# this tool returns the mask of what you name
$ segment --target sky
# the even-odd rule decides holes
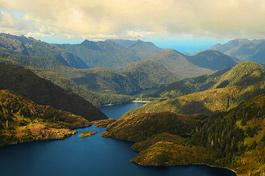
[[[128,39],[140,39],[153,42],[159,46],[165,48],[175,48],[185,52],[195,52],[202,49],[208,48],[216,43],[222,43],[231,39],[238,38],[250,38],[248,39],[264,38],[265,34],[265,0],[132,0],[28,0],[0,0],[0,32],[29,36],[52,43],[80,43],[83,39],[98,40],[113,39],[117,38]]]

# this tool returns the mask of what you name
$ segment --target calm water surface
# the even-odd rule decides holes
[[[129,162],[130,159],[134,157],[136,153],[130,149],[130,143],[120,141],[111,139],[102,138],[101,133],[105,130],[102,128],[98,128],[94,126],[78,130],[79,133],[64,140],[54,141],[35,142],[22,144],[0,148],[0,175],[3,176],[163,176],[234,176],[234,174],[228,170],[222,169],[211,168],[204,166],[169,167],[165,168],[154,168],[150,167],[146,168],[138,166]],[[102,111],[112,118],[119,118],[124,113],[131,109],[141,106],[143,104],[131,103],[131,104],[112,106],[102,108]],[[84,131],[89,131],[87,130],[99,132],[95,135],[87,138],[80,138],[79,134]]]

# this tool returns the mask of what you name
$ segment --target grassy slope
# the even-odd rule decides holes
[[[136,142],[142,140],[146,139],[147,137],[151,137],[152,135],[161,133],[165,132],[178,133],[179,135],[186,136],[190,134],[193,128],[200,119],[200,116],[195,116],[191,118],[191,116],[182,115],[178,115],[174,113],[165,112],[163,113],[150,113],[132,114],[128,114],[123,117],[125,118],[120,119],[109,126],[107,131],[105,132],[104,136],[112,136],[119,139],[127,140]]]
[[[136,110],[135,109],[135,113],[140,112],[163,112],[168,111],[178,113],[185,113],[189,114],[198,113],[209,114],[217,112],[223,112],[235,107],[243,101],[256,95],[258,95],[264,92],[265,81],[265,77],[264,68],[260,65],[250,62],[244,62],[237,65],[232,69],[226,72],[221,75],[217,74],[207,77],[210,79],[200,79],[203,77],[192,79],[192,81],[186,81],[186,85],[190,85],[193,81],[197,79],[202,80],[201,82],[197,80],[198,87],[203,86],[209,83],[211,84],[204,87],[209,87],[209,89],[203,91],[195,92],[201,88],[194,89],[195,93],[191,93],[186,95],[174,97],[167,100],[157,102],[153,102]],[[176,92],[184,92],[186,87],[181,86],[179,87],[174,87]]]
[[[29,100],[22,97],[16,95],[6,90],[0,90],[0,145],[4,145],[23,142],[31,141],[36,140],[57,139],[61,139],[75,133],[76,132],[71,129],[87,126],[91,124],[85,118],[63,111],[55,109],[49,106],[43,105],[39,105]]]
[[[191,144],[188,140],[184,138],[174,134],[166,133],[160,133],[149,138],[143,141],[135,143],[132,147],[133,149],[139,151],[139,153],[132,161],[140,165],[147,166],[169,166],[180,165],[193,164],[210,163],[214,163],[215,157],[216,155],[214,151],[208,148]]]
[[[189,78],[185,79],[172,83],[168,85],[163,86],[157,91],[153,93],[153,96],[160,96],[166,98],[173,98],[179,96],[188,94],[201,91],[206,90],[210,88],[215,84],[217,83],[220,78],[227,70],[222,70],[224,71],[219,71],[215,73],[208,75],[204,75],[197,77],[193,78]]]

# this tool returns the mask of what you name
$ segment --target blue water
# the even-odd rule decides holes
[[[120,118],[123,114],[133,109],[135,109],[142,106],[144,104],[142,103],[130,103],[121,105],[108,106],[101,108],[102,113],[103,112],[109,117],[116,119]]]
[[[154,168],[150,167],[146,168],[128,162],[137,154],[130,149],[130,143],[129,143],[107,138],[102,138],[101,134],[105,129],[93,126],[91,127],[78,130],[79,133],[64,140],[27,143],[6,147],[0,149],[0,175],[3,176],[162,176],[233,176],[234,174],[227,170],[223,169],[211,168],[204,166],[168,167],[164,168]],[[107,107],[102,108],[102,111],[111,117],[116,118],[120,117],[124,113],[131,109],[141,106],[141,104],[133,104],[120,105]],[[97,131],[97,134],[93,136],[85,138],[80,138],[79,134],[84,131],[89,131]]]

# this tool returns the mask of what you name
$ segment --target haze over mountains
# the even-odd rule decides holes
[[[226,54],[232,56],[239,58],[243,60],[250,60],[258,63],[263,64],[265,63],[264,57],[265,51],[265,40],[263,39],[250,40],[246,39],[235,39],[237,40],[232,40],[224,44],[218,44],[213,47],[213,49],[217,50]]]
[[[119,68],[123,67],[132,62],[143,60],[147,57],[150,57],[155,55],[162,50],[150,42],[146,42],[139,40],[135,41],[125,40],[109,40],[96,42],[92,41],[85,40],[80,44],[72,44],[56,45],[64,49],[81,58],[86,63],[88,67],[100,67]]]
[[[160,49],[152,43],[139,40],[134,41],[130,40],[113,40],[99,41],[97,42],[85,40],[80,44],[49,44],[33,38],[29,38],[22,36],[18,36],[2,33],[0,36],[1,55],[7,57],[14,56],[13,60],[19,63],[39,68],[52,68],[56,66],[65,66],[75,68],[105,67],[110,68],[120,68],[126,66],[130,63],[145,60],[156,60],[163,59],[159,57],[167,57],[167,55],[176,55],[173,57],[178,57],[182,56],[183,61],[187,59],[185,55],[173,50],[167,49]],[[217,53],[207,53],[213,55]]]
[[[233,54],[225,52],[233,56],[227,55],[217,51],[218,47],[214,47],[215,50],[207,50],[192,56],[187,56],[175,50],[169,49],[160,49],[152,43],[139,40],[134,41],[130,40],[107,40],[98,42],[86,40],[79,44],[49,44],[35,39],[22,36],[16,36],[2,33],[0,36],[0,53],[3,61],[17,64],[28,67],[40,76],[51,81],[62,88],[72,91],[98,106],[110,103],[125,102],[131,99],[128,95],[138,94],[147,90],[152,91],[164,85],[169,84],[182,79],[203,75],[230,68],[242,60],[239,55]],[[231,46],[235,45],[226,45],[227,50]]]
[[[29,67],[34,70],[38,70],[39,75],[43,76],[60,85],[60,81],[52,79],[51,74],[56,75],[72,83],[76,86],[82,85],[87,91],[100,92],[111,92],[115,94],[133,94],[138,93],[145,89],[150,89],[157,88],[161,85],[170,83],[180,79],[206,74],[211,73],[216,70],[233,66],[235,62],[234,58],[225,57],[221,59],[218,59],[218,54],[211,52],[205,53],[209,58],[221,60],[222,68],[211,66],[200,60],[195,62],[193,58],[200,57],[198,56],[189,57],[174,50],[166,49],[160,49],[152,43],[139,40],[134,41],[126,40],[109,40],[96,42],[86,40],[80,44],[50,44],[31,38],[27,38],[23,36],[16,36],[8,34],[1,34],[0,46],[2,59],[9,62],[18,64]],[[120,88],[121,84],[116,82],[122,81],[124,85]],[[101,104],[96,101],[95,104]],[[60,86],[66,87],[64,84]]]
[[[0,50],[1,60],[8,63],[17,64],[29,68],[39,76],[49,80],[62,88],[75,93],[97,106],[112,103],[127,102],[131,100],[133,95],[157,91],[162,91],[166,85],[171,86],[181,84],[175,81],[202,75],[209,75],[216,71],[221,71],[232,67],[246,58],[239,54],[240,50],[248,53],[249,60],[257,60],[259,64],[263,60],[251,56],[257,56],[258,50],[253,48],[261,48],[263,40],[257,40],[253,41],[247,40],[235,40],[223,45],[217,45],[212,48],[216,50],[207,50],[192,56],[187,56],[175,50],[159,48],[152,43],[139,40],[118,40],[92,41],[86,40],[79,44],[49,44],[33,38],[28,38],[24,36],[18,36],[2,33],[0,36]],[[171,95],[177,95],[182,93],[171,92]],[[207,77],[205,85],[208,88],[207,82],[209,82]],[[253,49],[243,49],[247,47]],[[228,55],[221,53],[226,52]],[[203,76],[199,79],[204,79]],[[238,51],[234,49],[237,47]]]

